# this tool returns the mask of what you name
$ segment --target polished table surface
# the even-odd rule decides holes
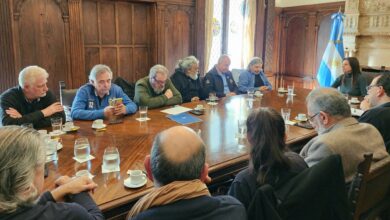
[[[108,125],[106,131],[97,131],[91,128],[92,121],[74,121],[75,125],[81,127],[76,133],[69,133],[61,136],[63,147],[58,153],[58,161],[49,163],[49,175],[45,180],[45,189],[54,189],[54,180],[62,175],[74,176],[78,170],[87,169],[96,177],[92,178],[99,186],[92,195],[95,201],[104,213],[121,206],[125,206],[132,203],[148,192],[154,185],[149,179],[145,186],[137,189],[126,188],[122,183],[127,177],[126,171],[130,169],[144,169],[143,162],[145,155],[149,154],[154,137],[158,132],[179,124],[167,118],[165,113],[159,112],[167,107],[148,111],[148,117],[152,119],[144,123],[137,121],[138,113],[125,117],[123,123]],[[311,90],[296,89],[296,96],[293,96],[293,100],[287,98],[286,94],[280,94],[275,91],[267,92],[260,98],[255,98],[253,102],[248,101],[247,95],[240,95],[221,99],[216,106],[209,105],[204,101],[186,103],[181,106],[193,108],[202,103],[206,109],[204,115],[198,116],[203,121],[188,125],[200,134],[206,146],[206,160],[210,167],[210,175],[215,183],[226,174],[237,172],[247,166],[249,149],[246,142],[235,137],[238,130],[237,121],[242,118],[246,118],[252,108],[262,107],[271,107],[279,111],[283,107],[291,107],[291,114],[290,118],[294,118],[298,113],[306,113],[305,97]],[[114,146],[118,148],[120,155],[120,172],[102,175],[101,168],[104,149],[109,146]],[[80,164],[73,160],[73,148],[75,139],[80,137],[87,137],[90,143],[91,153],[95,158],[89,162]],[[295,126],[287,126],[287,143],[291,144],[297,142],[309,139],[316,135],[316,131]]]

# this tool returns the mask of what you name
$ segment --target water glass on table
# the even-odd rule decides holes
[[[241,138],[245,138],[247,131],[246,123],[246,119],[239,119],[238,122],[238,137]]]
[[[147,120],[147,116],[148,106],[139,106],[139,121],[145,121]]]
[[[248,99],[253,100],[254,99],[254,95],[255,91],[254,89],[248,89],[247,91]]]
[[[79,138],[75,140],[74,149],[74,155],[76,159],[81,161],[86,159],[89,158],[90,154],[90,146],[89,142],[87,138]]]
[[[56,117],[49,119],[51,120],[52,130],[53,134],[60,134],[62,130],[62,118],[60,117]]]
[[[210,94],[209,92],[209,101],[212,103],[217,101],[217,97],[215,92],[211,92]]]
[[[290,119],[291,109],[289,108],[282,108],[281,111],[281,115],[285,122],[286,124]]]
[[[115,147],[108,147],[104,150],[103,161],[103,169],[113,171],[118,169],[120,164],[120,158],[118,149]]]
[[[294,85],[288,85],[287,89],[288,95],[291,95],[289,96],[294,95]]]

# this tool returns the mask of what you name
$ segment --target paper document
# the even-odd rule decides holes
[[[202,120],[198,118],[187,113],[183,113],[179,114],[173,115],[168,115],[167,117],[172,120],[180,124],[185,125],[198,122],[201,122]]]
[[[351,108],[351,112],[352,116],[359,116],[359,117],[365,112],[363,110],[354,108]]]
[[[190,111],[193,109],[189,108],[188,108],[180,106],[177,106],[170,108],[160,111],[167,114],[171,114],[174,115]]]

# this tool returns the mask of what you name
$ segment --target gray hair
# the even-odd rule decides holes
[[[161,73],[167,76],[169,75],[169,71],[168,70],[165,66],[158,64],[156,65],[155,65],[150,69],[149,74],[149,79],[153,78],[155,77],[157,73]]]
[[[6,126],[0,128],[0,209],[0,213],[4,212],[9,213],[13,212],[20,206],[33,204],[38,196],[38,190],[34,185],[34,179],[37,166],[43,165],[45,161],[45,149],[38,132],[29,128],[24,128],[17,126]],[[27,191],[29,194],[25,195]]]
[[[203,143],[195,153],[185,161],[181,162],[172,162],[167,158],[163,149],[163,144],[161,141],[161,132],[155,138],[152,148],[150,157],[151,163],[151,168],[153,177],[157,182],[158,184],[165,185],[170,183],[174,181],[182,181],[198,179],[200,178],[203,167],[205,163],[205,147]]]
[[[23,89],[25,85],[33,85],[37,79],[37,78],[41,77],[45,77],[46,79],[50,76],[49,75],[46,70],[40,67],[35,65],[36,66],[28,66],[21,70],[19,74],[18,80],[20,88],[21,86]]]
[[[89,76],[89,80],[97,81],[96,80],[96,78],[101,74],[107,72],[110,74],[110,77],[112,80],[113,74],[111,70],[107,65],[101,64],[96,64],[91,70]]]
[[[343,118],[350,117],[351,115],[350,107],[345,97],[337,90],[333,88],[319,88],[310,92],[306,99],[306,102],[309,109],[313,114],[321,111],[325,112],[334,117]]]
[[[199,65],[199,60],[194,56],[189,56],[185,58],[181,60],[180,59],[175,67],[179,69],[183,71],[181,72],[187,73],[188,69],[190,69],[194,64]]]
[[[261,58],[259,57],[253,57],[250,61],[248,65],[247,66],[247,70],[249,71],[251,66],[258,64],[263,64],[263,62]]]

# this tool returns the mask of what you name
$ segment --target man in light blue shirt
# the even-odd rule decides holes
[[[71,116],[73,119],[90,120],[100,119],[126,115],[136,112],[137,108],[136,104],[126,95],[120,87],[112,83],[112,71],[107,65],[99,64],[93,67],[88,78],[90,82],[80,87],[73,102],[71,112]],[[110,100],[119,98],[123,99],[113,106],[110,105]]]
[[[263,63],[261,58],[257,57],[253,57],[249,63],[247,67],[247,70],[241,73],[239,77],[238,88],[239,92],[242,93],[247,93],[248,90],[259,90],[261,91],[272,90],[272,85],[271,85],[263,71]]]

